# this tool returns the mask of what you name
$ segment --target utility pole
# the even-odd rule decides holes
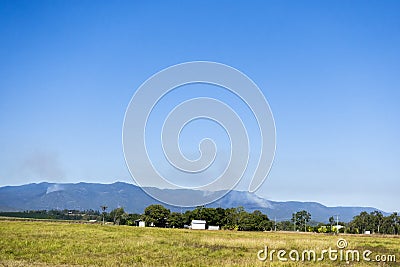
[[[276,216],[274,221],[275,221],[274,229],[276,233],[276,225],[277,227],[276,222]]]
[[[336,215],[337,228],[336,231],[337,229],[337,234],[339,234],[339,226],[338,228],[339,224],[339,215]]]
[[[307,232],[307,231],[306,228],[307,230],[306,220],[307,219],[304,219],[305,225],[305,232]]]

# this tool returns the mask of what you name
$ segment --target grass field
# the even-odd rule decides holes
[[[0,266],[70,266],[74,265],[93,266],[304,266],[400,266],[400,238],[393,236],[360,236],[346,235],[334,236],[330,235],[275,232],[200,231],[196,230],[143,228],[124,226],[108,226],[59,222],[8,221],[4,220],[0,222]],[[339,238],[344,238],[348,243],[347,249],[370,250],[374,252],[368,257],[374,259],[375,255],[395,255],[397,262],[383,263],[361,261],[357,262],[333,261],[329,260],[327,254],[324,261],[317,261],[293,262],[289,259],[286,263],[278,261],[276,255],[272,262],[268,260],[263,262],[257,259],[257,252],[267,245],[269,249],[285,249],[288,254],[290,250],[295,249],[301,252],[308,249],[319,251],[330,248],[337,249],[336,243]]]

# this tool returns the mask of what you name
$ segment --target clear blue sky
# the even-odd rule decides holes
[[[400,159],[400,1],[394,1],[202,1],[120,1],[112,3],[108,1],[1,1],[0,7],[0,186],[44,181],[59,182],[77,182],[82,181],[108,183],[116,181],[132,182],[124,161],[121,143],[121,130],[125,110],[136,89],[150,76],[164,68],[182,62],[197,60],[209,60],[231,65],[251,77],[263,91],[275,116],[277,135],[277,146],[275,162],[269,177],[257,193],[272,200],[317,201],[326,205],[345,205],[372,206],[388,211],[400,211]]]

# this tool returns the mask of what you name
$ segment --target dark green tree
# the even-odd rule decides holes
[[[267,215],[263,214],[261,211],[257,210],[252,213],[249,213],[242,209],[239,209],[237,214],[238,218],[237,222],[237,226],[238,230],[243,231],[260,231],[271,230],[272,224],[268,218]]]
[[[389,216],[389,221],[392,227],[393,231],[392,233],[398,235],[400,231],[400,217],[396,211]]]
[[[383,216],[382,212],[378,211],[374,211],[370,213],[373,226],[373,232],[376,233],[380,233],[381,228],[383,221]]]
[[[372,220],[371,215],[364,211],[359,214],[360,215],[355,216],[350,224],[350,232],[355,233],[363,233],[368,230],[371,231],[372,231],[373,227],[373,223]]]
[[[352,221],[348,223],[348,231],[346,232],[353,233],[359,233],[361,234],[366,232],[364,231],[370,231],[374,233],[393,234],[398,234],[400,226],[399,224],[400,218],[396,212],[395,212],[388,216],[383,216],[382,212],[378,211],[374,211],[368,214],[367,212],[363,211],[358,215],[354,217]]]
[[[183,228],[183,227],[185,223],[184,216],[180,213],[176,212],[172,212],[168,218],[167,221],[168,227],[175,228]]]
[[[280,231],[292,231],[293,229],[293,223],[292,223],[289,221],[282,221],[277,223],[277,230]]]
[[[293,222],[295,226],[295,230],[304,231],[308,230],[306,228],[307,223],[311,220],[311,214],[308,212],[304,210],[297,212],[292,214],[292,224]]]
[[[184,225],[190,225],[192,220],[194,219],[194,215],[193,215],[191,210],[187,210],[186,212],[182,214],[183,222],[184,220]]]
[[[219,207],[215,209],[215,216],[214,221],[215,219],[214,225],[216,225],[222,227],[226,224],[227,221],[225,217],[225,209]]]
[[[243,207],[238,207],[236,208],[229,208],[225,209],[225,224],[223,228],[231,230],[238,230],[239,227],[238,226],[240,218],[243,214],[245,212]]]
[[[152,224],[157,227],[165,227],[167,224],[167,220],[170,214],[170,210],[159,204],[155,204],[147,207],[146,208],[143,215],[143,219],[144,219],[147,225],[152,225]]]
[[[134,226],[136,225],[135,221],[140,219],[141,215],[139,214],[127,214],[126,219],[125,218],[124,224],[130,226]]]
[[[329,232],[332,232],[333,226],[335,222],[335,220],[333,216],[331,216],[330,218],[329,216],[329,221],[330,227]]]

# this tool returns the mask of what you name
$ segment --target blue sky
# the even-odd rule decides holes
[[[193,1],[189,3],[160,1],[120,1],[113,3],[104,1],[0,1],[0,186],[44,181],[61,182],[77,182],[82,181],[108,183],[118,181],[132,182],[124,161],[121,142],[122,124],[126,107],[135,91],[147,78],[166,67],[187,61],[204,60],[220,62],[241,70],[259,85],[270,105],[275,118],[277,137],[276,158],[269,177],[257,193],[272,200],[317,201],[326,205],[348,205],[372,206],[388,211],[399,211],[400,159],[400,80],[400,3],[396,1],[260,1]]]

